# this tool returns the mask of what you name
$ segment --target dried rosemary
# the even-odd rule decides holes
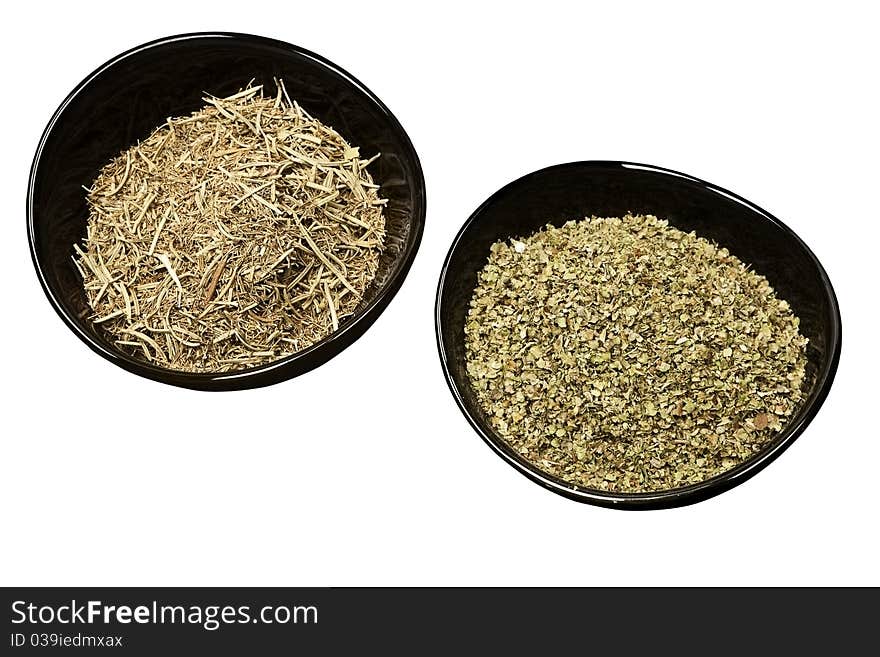
[[[88,192],[90,214],[84,246],[75,245],[75,262],[82,275],[95,323],[124,351],[145,361],[171,369],[196,372],[223,372],[261,365],[302,350],[328,335],[355,311],[376,272],[385,236],[384,203],[366,168],[376,157],[366,160],[335,131],[314,118],[289,98],[281,81],[274,96],[264,98],[261,86],[251,86],[227,98],[205,97],[206,107],[186,117],[171,118],[144,140],[106,164]]]
[[[567,482],[589,488],[622,492],[657,491],[699,482],[736,466],[769,444],[802,402],[806,340],[799,332],[799,320],[765,280],[727,251],[692,233],[685,233],[652,216],[626,216],[622,218],[591,218],[544,229],[524,239],[494,244],[474,292],[465,328],[468,375],[477,398],[496,430],[509,445],[538,468]]]

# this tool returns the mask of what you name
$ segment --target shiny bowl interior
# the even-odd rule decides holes
[[[418,248],[425,220],[425,187],[419,159],[405,131],[385,105],[357,79],[322,57],[287,43],[246,34],[208,33],[176,36],[149,43],[119,55],[92,73],[65,99],[48,124],[34,158],[27,195],[27,225],[33,261],[44,290],[59,315],[89,347],[117,365],[145,377],[180,386],[211,390],[250,388],[274,383],[303,373],[327,361],[357,339],[381,313],[402,284]],[[274,90],[274,78],[283,79],[290,96],[320,120],[336,129],[365,154],[383,154],[368,169],[389,202],[386,213],[387,241],[377,275],[357,312],[324,340],[296,354],[264,366],[227,374],[190,374],[152,366],[122,353],[89,321],[90,311],[78,272],[72,262],[73,245],[84,237],[88,211],[83,186],[90,186],[102,166],[120,152],[148,135],[168,117],[185,115],[202,107],[204,92],[219,96],[233,94],[253,79]]]
[[[552,491],[578,501],[616,508],[641,509],[679,506],[703,500],[743,482],[771,462],[801,434],[823,404],[836,370],[841,346],[841,324],[837,301],[827,274],[812,252],[796,234],[769,213],[731,192],[688,175],[656,167],[624,162],[589,161],[558,165],[526,175],[496,192],[471,215],[453,242],[443,267],[437,294],[435,318],[438,346],[445,376],[458,405],[477,433],[507,462],[529,478]],[[627,212],[653,214],[684,231],[693,231],[720,244],[765,276],[783,299],[787,300],[801,320],[801,332],[809,339],[805,403],[773,442],[749,460],[724,473],[700,483],[666,491],[637,494],[622,494],[578,487],[544,473],[511,449],[491,426],[475,398],[465,371],[464,321],[477,278],[493,242],[530,234],[549,223],[556,225],[587,216],[621,216]]]

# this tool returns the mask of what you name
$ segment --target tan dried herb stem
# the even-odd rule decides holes
[[[593,218],[544,229],[524,239],[494,244],[474,292],[465,328],[468,375],[477,398],[493,426],[510,446],[545,472],[582,487],[621,492],[657,491],[696,483],[730,469],[767,446],[802,402],[807,340],[799,333],[799,321],[766,281],[726,250],[692,234],[683,233],[652,216],[626,216],[622,218]]]
[[[75,259],[97,324],[123,351],[154,364],[181,371],[223,372],[261,365],[302,350],[327,336],[355,311],[376,273],[385,235],[384,201],[366,168],[374,158],[366,160],[334,130],[315,119],[289,98],[280,81],[275,96],[264,98],[261,86],[250,86],[227,98],[205,97],[206,107],[186,117],[172,118],[145,139],[104,166],[88,193],[90,215],[84,245],[75,245]]]

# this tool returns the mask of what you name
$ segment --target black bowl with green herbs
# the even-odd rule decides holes
[[[496,453],[530,479],[559,494],[582,502],[622,509],[649,509],[679,506],[703,500],[743,482],[771,462],[799,436],[818,411],[830,388],[839,358],[841,331],[838,305],[826,272],[806,245],[778,219],[735,194],[685,174],[647,165],[596,161],[565,164],[534,172],[500,189],[472,214],[454,241],[441,273],[436,304],[436,331],[442,365],[453,396],[469,422]]]
[[[68,95],[51,119],[41,139],[32,166],[27,196],[27,224],[32,258],[42,286],[55,310],[80,339],[104,358],[129,371],[161,382],[195,389],[220,390],[249,388],[271,384],[310,371],[342,351],[371,325],[398,291],[416,254],[423,230],[425,215],[424,178],[416,152],[399,122],[375,95],[350,74],[320,56],[284,42],[246,34],[202,33],[163,38],[125,52],[95,70]],[[386,204],[384,208],[384,243],[372,276],[363,292],[356,290],[357,306],[347,317],[335,316],[329,290],[327,302],[333,330],[324,338],[286,351],[277,360],[232,371],[183,371],[160,366],[131,355],[141,334],[126,350],[102,328],[84,288],[82,259],[74,259],[74,247],[83,243],[90,214],[89,193],[103,197],[91,187],[106,164],[141,143],[170,117],[185,117],[205,106],[207,95],[216,98],[240,95],[242,89],[262,85],[270,103],[277,87],[281,104],[281,80],[286,93],[315,119],[337,131],[343,149],[349,144],[360,147],[363,161],[356,164],[358,148],[347,149],[346,159],[363,169]],[[216,254],[216,275],[202,277],[206,303],[224,287],[220,274],[231,276],[226,257]],[[308,236],[298,247],[324,259],[320,262],[345,282],[339,259],[331,263]],[[257,199],[250,193],[242,195],[238,208]],[[173,327],[179,344],[194,341]],[[242,121],[251,128],[261,130],[259,111],[254,122]],[[134,159],[139,166],[154,168],[148,158]],[[323,177],[309,184],[320,191]],[[157,240],[164,225],[160,223],[155,230]],[[325,229],[318,222],[311,231]],[[182,284],[172,272],[177,289]],[[231,116],[236,110],[218,110]]]

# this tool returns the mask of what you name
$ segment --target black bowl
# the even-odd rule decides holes
[[[33,261],[45,292],[59,315],[90,348],[119,366],[140,375],[174,385],[198,389],[242,389],[266,385],[297,376],[324,363],[360,337],[386,307],[402,283],[415,256],[423,231],[425,215],[425,185],[420,162],[406,133],[387,107],[353,76],[318,55],[283,42],[246,34],[206,33],[177,36],[154,41],[117,56],[92,73],[71,92],[52,117],[42,137],[32,165],[27,198],[28,233]],[[195,374],[178,372],[137,361],[121,352],[89,321],[90,311],[78,272],[72,262],[73,245],[84,238],[88,212],[83,186],[90,186],[103,164],[150,133],[170,116],[186,115],[202,107],[204,91],[219,96],[235,93],[253,79],[273,89],[273,78],[283,79],[290,96],[366,154],[383,154],[368,169],[388,202],[386,214],[387,241],[376,279],[366,292],[360,309],[327,338],[303,351],[265,366],[227,374]]]
[[[484,202],[468,219],[454,241],[443,267],[438,288],[435,319],[439,352],[447,382],[461,410],[479,435],[505,460],[530,479],[559,494],[578,501],[615,508],[644,509],[681,506],[708,498],[743,482],[769,464],[798,437],[813,418],[826,397],[838,365],[841,342],[841,320],[835,295],[825,270],[800,238],[775,217],[739,196],[691,176],[656,167],[630,163],[595,161],[564,164],[537,171],[507,185]],[[490,246],[496,241],[530,234],[549,223],[559,226],[567,220],[591,216],[621,216],[627,212],[656,215],[678,228],[716,241],[765,276],[801,319],[801,332],[809,339],[806,401],[777,438],[761,452],[731,470],[700,483],[666,491],[637,494],[622,494],[578,487],[544,473],[511,449],[491,426],[474,397],[465,369],[464,322],[479,271],[487,260]]]

